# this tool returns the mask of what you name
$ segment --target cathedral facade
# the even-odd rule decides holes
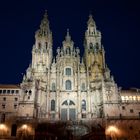
[[[79,47],[75,48],[74,43],[71,38],[70,34],[68,29],[64,40],[62,43],[62,47],[57,47],[57,55],[53,57],[53,50],[52,33],[49,26],[49,23],[46,12],[42,21],[41,20],[40,28],[35,34],[35,43],[32,50],[32,62],[28,68],[21,84],[21,93],[19,105],[19,116],[24,116],[33,117],[41,119],[52,120],[60,120],[64,121],[69,120],[90,120],[94,118],[101,118],[104,116],[109,115],[107,108],[106,103],[114,100],[116,105],[114,105],[114,109],[117,110],[117,104],[119,100],[118,91],[117,85],[115,83],[105,62],[105,56],[104,49],[101,42],[101,33],[97,30],[95,22],[90,14],[87,24],[87,29],[85,33],[84,46],[84,56],[81,57]],[[21,110],[25,110],[24,112]]]

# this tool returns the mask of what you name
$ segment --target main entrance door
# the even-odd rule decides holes
[[[67,100],[62,103],[61,116],[61,120],[64,121],[70,120],[74,121],[76,118],[76,114],[75,103],[74,102],[70,100]]]

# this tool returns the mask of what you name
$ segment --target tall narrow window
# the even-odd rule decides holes
[[[67,80],[65,84],[66,91],[67,90],[71,90],[72,89],[71,85],[71,81],[69,80]]]
[[[85,83],[82,83],[81,88],[82,91],[85,91]]]
[[[84,100],[82,100],[82,111],[86,111],[86,101]]]
[[[66,68],[65,70],[65,74],[68,76],[72,75],[71,74],[71,68]]]
[[[41,43],[39,41],[38,45],[38,49],[41,49]]]
[[[46,50],[48,46],[48,42],[45,42]]]
[[[13,99],[16,101],[18,101],[18,98],[16,97]]]
[[[90,50],[91,49],[93,49],[93,44],[91,42],[89,45]]]
[[[51,100],[51,111],[55,111],[55,100]]]
[[[56,89],[55,83],[52,83],[52,91],[55,91]]]
[[[17,104],[14,104],[14,109],[17,109]]]
[[[6,101],[6,97],[3,97],[3,101]]]

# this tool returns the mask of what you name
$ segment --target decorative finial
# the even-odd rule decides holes
[[[43,30],[48,28],[49,30],[49,24],[48,17],[47,10],[45,10],[45,13],[40,25],[40,28]]]
[[[67,28],[67,36],[69,36],[69,28]]]
[[[48,13],[47,15],[47,10],[45,10],[44,18],[45,17],[47,17]]]
[[[69,32],[69,29],[67,27],[67,32],[66,39],[67,41],[71,39]]]
[[[93,19],[92,14],[89,14],[89,19],[87,23],[89,25],[94,26],[95,23]]]

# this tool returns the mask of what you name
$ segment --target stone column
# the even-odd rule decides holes
[[[78,66],[77,80],[77,91],[78,89],[77,96],[77,103],[78,107],[76,108],[78,108],[77,112],[78,114],[77,115],[77,119],[80,120],[81,118],[81,98],[80,85],[81,87],[80,80],[80,76],[79,63],[80,63],[77,58],[77,64],[78,62],[77,68]]]
[[[60,114],[59,107],[59,92],[60,88],[59,90],[60,84],[59,80],[60,78],[59,70],[57,70],[56,73],[56,97],[55,95],[56,99],[56,119],[59,120],[59,112]]]
[[[47,91],[46,97],[47,99],[46,108],[47,116],[46,114],[47,119],[49,119],[49,115],[50,109],[49,110],[50,104],[50,69],[48,69],[47,76]]]
[[[91,118],[91,111],[90,107],[91,109],[90,104],[90,88],[89,85],[90,87],[89,83],[90,85],[89,77],[89,72],[87,67],[87,115],[88,119]]]

